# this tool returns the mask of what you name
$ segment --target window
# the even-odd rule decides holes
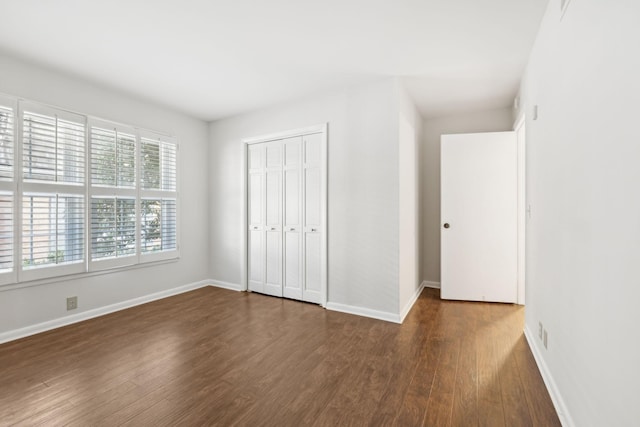
[[[177,143],[173,138],[53,108],[0,95],[0,285],[124,266],[178,257],[178,242]]]
[[[84,231],[85,223],[84,205],[85,195],[85,139],[86,119],[82,116],[25,102],[22,106],[22,190],[21,252],[22,276],[27,280],[81,272],[85,271]]]
[[[141,138],[141,208],[140,213],[141,235],[141,248],[142,258],[153,259],[161,259],[166,257],[177,250],[177,193],[176,189],[177,179],[177,145],[174,140],[164,137],[145,133]]]
[[[90,212],[91,224],[91,261],[90,270],[109,268],[137,263],[137,206],[136,153],[137,138],[135,129],[111,123],[92,120],[90,126],[91,166],[91,208]]]

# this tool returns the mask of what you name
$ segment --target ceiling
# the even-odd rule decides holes
[[[196,0],[120,0],[98,1],[76,0],[1,0],[0,51],[165,105],[207,121],[235,115],[280,103],[390,76],[401,76],[424,118],[511,105],[536,34],[547,0]]]

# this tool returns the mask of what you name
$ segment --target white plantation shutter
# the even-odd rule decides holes
[[[22,108],[22,184],[20,230],[21,244],[19,249],[22,279],[30,280],[85,271],[85,176],[86,118],[83,116],[31,103],[23,103]]]
[[[91,184],[90,189],[91,199],[90,222],[91,238],[91,262],[90,269],[94,270],[117,267],[137,262],[137,178],[136,167],[137,139],[135,130],[113,123],[96,120],[90,122],[90,142]]]
[[[13,234],[14,229],[13,218],[13,195],[10,193],[0,193],[0,274],[13,271],[13,247],[14,243]]]
[[[0,105],[0,181],[12,181],[14,177],[14,154],[15,150],[14,137],[14,109]]]
[[[142,189],[151,190],[176,191],[177,175],[177,145],[173,142],[169,142],[158,139],[155,140],[142,137],[141,142],[142,172]]]
[[[136,254],[136,199],[94,197],[92,201],[91,214],[92,221],[91,225],[92,241],[92,259],[101,259]]]
[[[45,194],[35,194],[25,193],[23,197],[22,216],[22,252],[23,268],[26,270],[49,265],[65,264],[82,262],[84,258],[84,197],[77,195]]]
[[[141,135],[140,159],[141,169],[141,196],[140,219],[141,251],[143,259],[163,259],[177,256],[178,245],[177,208],[177,161],[178,147],[176,141],[168,137],[153,135]]]
[[[0,95],[0,286],[10,284],[179,257],[178,143],[174,138],[62,110],[37,103]]]
[[[135,135],[120,132],[116,129],[104,129],[92,126],[90,131],[91,145],[91,168],[92,184],[96,186],[105,186],[121,188],[135,188],[136,180],[135,170],[136,144],[136,139]]]
[[[141,203],[142,207],[141,209],[142,253],[161,251],[177,250],[176,199],[143,199]]]
[[[85,126],[80,116],[77,121],[66,120],[55,115],[47,115],[35,113],[26,110],[23,115],[23,175],[25,181],[45,181],[80,185],[84,184],[84,164]]]
[[[17,185],[14,167],[15,163],[15,120],[16,102],[11,100],[0,97],[0,285],[16,281],[15,268],[15,223],[14,216]]]

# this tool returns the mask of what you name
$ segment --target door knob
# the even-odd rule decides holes
[[[271,227],[271,231],[275,231],[277,229],[275,227]]]
[[[449,227],[450,229],[450,224],[449,223],[445,223],[444,226],[444,228],[448,229]]]

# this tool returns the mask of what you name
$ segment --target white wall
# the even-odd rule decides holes
[[[210,278],[240,287],[243,273],[242,212],[242,139],[328,122],[328,303],[335,303],[398,315],[398,255],[399,251],[398,220],[398,161],[396,89],[397,80],[385,79],[373,84],[297,102],[215,122],[210,125],[211,148],[209,162],[211,170],[210,195],[211,210],[210,225]]]
[[[640,56],[638,50],[640,39],[640,3],[636,0],[573,0],[561,21],[558,0],[551,0],[543,21],[521,89],[526,120],[527,142],[527,199],[532,208],[532,216],[527,225],[526,323],[543,363],[557,389],[565,422],[581,426],[636,426],[640,417],[638,398],[640,343],[638,336],[640,290],[638,268],[640,264],[640,198],[638,194],[640,179],[640,128],[638,122],[640,99]],[[548,349],[544,349],[537,337],[538,321],[548,330]],[[539,105],[539,119],[533,122],[531,114],[534,105]]]
[[[206,229],[208,213],[207,193],[207,124],[173,111],[43,68],[7,57],[0,57],[0,92],[41,102],[86,114],[176,135],[180,141],[179,163],[179,180],[182,209],[180,217],[181,257],[179,261],[151,267],[147,267],[90,277],[70,279],[42,285],[11,290],[0,289],[0,334],[9,331],[60,318],[69,314],[82,312],[202,280],[207,278],[207,263],[208,239],[201,229]],[[66,296],[78,295],[79,308],[71,312],[66,312]]]
[[[418,148],[422,135],[422,119],[413,102],[402,86],[398,85],[398,106],[399,182],[399,306],[401,315],[405,315],[410,308],[416,293],[420,288],[421,281],[419,272],[420,264],[419,228],[418,179],[417,169],[418,157]]]
[[[421,279],[430,282],[440,282],[440,138],[442,134],[470,133],[501,131],[508,131],[513,129],[512,109],[508,108],[496,110],[490,110],[425,120],[423,126],[423,134],[422,143],[419,149],[420,205],[421,253]]]

